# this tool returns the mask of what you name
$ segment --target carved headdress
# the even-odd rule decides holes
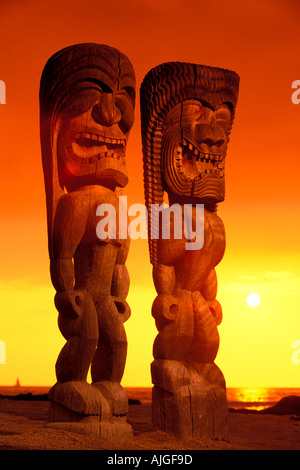
[[[172,62],[162,64],[150,70],[144,79],[140,89],[141,105],[141,121],[143,150],[145,199],[148,212],[148,224],[150,260],[154,266],[157,262],[157,240],[151,240],[151,204],[163,204],[164,191],[177,195],[196,199],[199,203],[211,200],[217,202],[224,199],[224,182],[220,183],[220,172],[208,170],[204,176],[199,174],[194,178],[186,177],[181,170],[174,156],[179,141],[183,134],[180,112],[177,112],[177,127],[168,124],[174,122],[172,115],[172,110],[182,103],[192,100],[199,102],[213,110],[217,110],[220,106],[225,105],[229,107],[231,116],[227,131],[227,137],[229,136],[235,113],[235,109],[238,97],[239,79],[237,74],[230,70],[182,62]]]
[[[107,93],[114,93],[122,90],[133,111],[135,103],[135,75],[132,65],[126,56],[116,49],[102,44],[84,43],[65,48],[53,55],[46,64],[43,71],[40,84],[40,136],[47,205],[49,253],[52,258],[52,240],[53,224],[58,200],[64,192],[65,183],[62,168],[62,164],[58,155],[58,147],[57,143],[59,131],[62,124],[58,118],[60,113],[66,108],[72,112],[73,99],[81,90],[87,90],[91,93],[101,90]],[[84,176],[86,181],[97,174],[98,168],[96,159],[86,159],[82,158],[68,166],[68,162],[64,162],[69,175],[74,179]],[[89,106],[88,99],[83,99],[78,101],[75,105],[85,111]],[[126,185],[126,177],[123,184]],[[79,111],[75,109],[75,114]]]

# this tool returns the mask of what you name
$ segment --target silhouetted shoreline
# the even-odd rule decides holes
[[[234,413],[270,414],[279,415],[295,415],[300,416],[300,396],[291,395],[282,398],[274,406],[267,406],[262,409],[253,409],[245,407],[241,407],[237,408],[229,406],[229,412]],[[24,393],[16,393],[19,387],[15,386],[10,388],[10,393],[6,394],[0,394],[0,399],[5,399],[31,401],[49,401],[48,393],[39,394],[30,392]],[[130,396],[130,392],[127,391],[129,405],[137,405],[142,404],[143,401],[138,398]],[[151,402],[151,389],[141,389],[145,393],[141,394],[146,398],[146,402]],[[136,389],[132,388],[131,394],[136,396],[140,393],[138,388]],[[260,402],[251,402],[250,404],[252,407],[256,404],[260,404]]]
[[[300,396],[287,396],[278,401],[274,406],[268,407],[260,410],[256,410],[244,408],[237,409],[229,408],[229,412],[250,413],[268,414],[279,415],[295,415],[300,416]]]

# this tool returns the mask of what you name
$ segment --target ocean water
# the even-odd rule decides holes
[[[227,390],[227,399],[229,408],[240,409],[260,410],[275,405],[281,398],[288,396],[300,396],[300,388],[278,388],[270,387],[248,388],[238,387],[232,388],[228,387]],[[0,386],[0,395],[8,396],[15,395],[26,394],[30,393],[34,395],[40,395],[47,394],[50,388],[51,387],[17,386]],[[142,403],[151,403],[151,399],[152,387],[125,387],[129,399],[138,400]]]
[[[227,399],[229,408],[240,409],[260,410],[274,405],[285,396],[300,396],[300,388],[280,388],[268,387],[250,388],[236,387],[234,388],[227,388]],[[127,388],[127,394],[129,398],[138,399],[143,403],[151,402],[151,388]]]
[[[287,396],[300,396],[300,388],[278,388],[270,387],[248,388],[237,388],[227,388],[227,399],[229,408],[239,409],[244,408],[252,410],[259,410],[275,405],[278,401]]]

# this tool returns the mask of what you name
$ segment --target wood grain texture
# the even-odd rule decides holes
[[[199,438],[226,439],[228,435],[226,389],[224,377],[214,362],[219,348],[219,334],[217,326],[222,322],[222,308],[217,299],[217,278],[215,269],[222,259],[225,251],[225,231],[222,220],[217,214],[217,204],[225,199],[225,160],[229,138],[234,119],[238,94],[239,78],[235,72],[214,67],[180,62],[171,62],[162,64],[150,70],[145,77],[141,86],[141,122],[143,151],[145,200],[149,215],[148,230],[150,262],[153,266],[153,280],[157,293],[152,306],[152,312],[158,331],[153,347],[154,361],[151,368],[153,386],[153,421],[155,429],[160,429],[182,438]],[[197,242],[197,231],[191,241],[184,229],[186,220],[186,205],[191,206],[190,219],[192,227],[198,227],[199,208],[196,204],[202,204],[203,244],[187,250],[187,242]],[[165,209],[158,218],[155,212],[157,206],[161,206],[166,196],[175,215],[170,220],[170,237],[163,237]],[[154,237],[152,233],[160,233],[159,237]],[[176,235],[181,228],[181,236]]]
[[[50,391],[49,425],[86,433],[94,433],[101,438],[120,441],[133,438],[131,428],[126,422],[128,407],[126,394],[120,384],[124,371],[127,352],[127,340],[124,325],[132,313],[126,301],[130,282],[126,264],[130,241],[119,237],[119,201],[116,188],[126,186],[128,180],[125,157],[127,141],[134,118],[135,92],[135,79],[133,67],[125,55],[110,46],[89,43],[70,46],[54,54],[48,61],[43,71],[40,87],[40,124],[42,156],[46,196],[51,280],[56,291],[55,304],[58,311],[58,326],[66,342],[59,355],[56,364],[57,382]],[[97,226],[99,219],[97,208],[110,205],[116,216],[116,234],[98,236]],[[93,384],[86,383],[90,367]]]
[[[154,386],[152,392],[153,428],[170,433],[181,439],[199,439],[203,438],[227,440],[229,436],[227,403],[225,382],[222,373],[214,363],[197,364],[198,369],[188,364],[177,361],[155,360],[152,364],[151,372]]]

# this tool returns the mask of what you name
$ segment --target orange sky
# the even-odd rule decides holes
[[[219,328],[221,341],[217,362],[225,376],[228,386],[300,386],[300,365],[292,362],[292,343],[300,338],[300,217],[299,161],[300,151],[300,105],[291,103],[292,82],[300,78],[299,47],[299,22],[300,6],[298,0],[251,0],[246,2],[214,0],[208,2],[177,0],[100,0],[26,0],[1,0],[0,27],[0,79],[5,81],[7,90],[6,105],[0,105],[1,196],[0,269],[0,339],[6,343],[6,364],[0,364],[0,384],[14,384],[18,376],[22,385],[52,385],[55,381],[54,365],[58,354],[65,341],[57,328],[57,313],[53,305],[54,290],[50,282],[46,232],[46,211],[39,136],[39,110],[38,95],[40,75],[47,59],[56,51],[68,45],[83,42],[105,43],[119,49],[129,57],[135,68],[138,89],[147,71],[162,62],[176,60],[228,68],[237,72],[241,79],[239,100],[226,162],[226,201],[219,205],[219,214],[225,225],[227,236],[227,247],[224,259],[217,268],[219,283],[218,298],[223,308],[224,319]],[[151,314],[151,305],[155,296],[146,240],[133,241],[127,265],[131,276],[131,287],[128,300],[132,309],[132,315],[126,326],[129,344],[128,359],[123,381],[124,386],[151,386],[150,365],[156,329]],[[129,183],[124,193],[128,195],[128,204],[143,202],[142,157],[138,99],[135,123],[131,133],[127,154]],[[262,303],[255,310],[247,306],[246,297],[252,290],[260,294]]]

